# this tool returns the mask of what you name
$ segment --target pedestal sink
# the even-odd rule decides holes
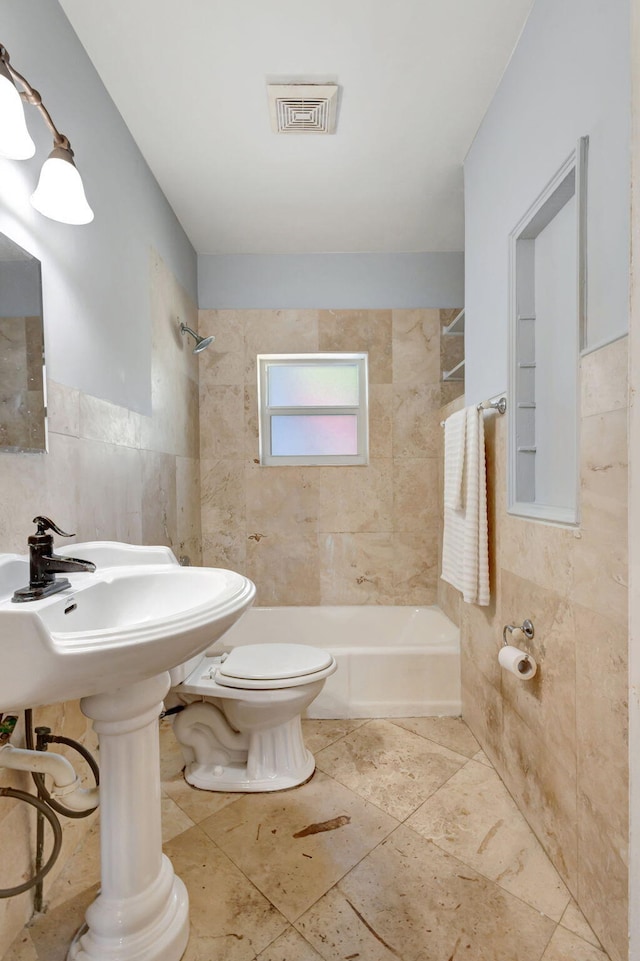
[[[83,713],[93,721],[100,743],[101,789],[101,892],[87,911],[86,922],[69,949],[68,961],[179,961],[188,942],[188,900],[186,890],[161,848],[158,718],[169,684],[169,670],[206,649],[240,617],[256,596],[253,583],[241,575],[221,569],[179,567],[169,549],[96,543],[74,546],[74,555],[97,563],[96,573],[69,574],[70,588],[44,599],[23,604],[11,603],[13,591],[28,582],[28,561],[17,555],[0,555],[0,712],[80,698]]]

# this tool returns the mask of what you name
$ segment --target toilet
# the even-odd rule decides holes
[[[173,700],[187,705],[175,716],[174,731],[186,761],[185,780],[195,787],[206,790],[228,792],[262,792],[283,790],[297,786],[310,778],[315,768],[315,760],[304,744],[301,723],[301,714],[320,693],[326,680],[338,668],[334,657],[324,650],[300,644],[264,644],[240,646],[218,656],[199,656],[171,672]]]

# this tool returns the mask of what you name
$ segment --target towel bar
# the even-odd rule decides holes
[[[487,400],[477,404],[477,410],[485,410],[494,409],[501,415],[505,413],[507,408],[507,402],[506,397],[502,396],[497,400]],[[441,427],[444,427],[445,421],[440,422]]]

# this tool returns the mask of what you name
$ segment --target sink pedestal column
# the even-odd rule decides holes
[[[86,924],[76,935],[67,955],[67,961],[179,961],[186,948],[189,934],[188,897],[184,883],[175,876],[171,862],[162,852],[158,717],[169,686],[169,675],[165,673],[120,690],[81,699],[81,710],[92,721],[99,738],[100,770],[101,892],[86,912]]]

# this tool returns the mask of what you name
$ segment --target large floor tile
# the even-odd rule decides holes
[[[471,761],[416,811],[406,822],[413,830],[472,867],[510,892],[556,921],[560,920],[570,900],[570,894],[496,773],[485,765]]]
[[[326,896],[301,917],[295,925],[326,961],[342,961],[346,958],[361,958],[367,961],[445,961],[465,958],[469,961],[539,961],[555,928],[553,922],[402,825],[354,869]]]
[[[608,957],[603,951],[560,926],[559,925],[542,957],[542,961],[608,961]]]
[[[165,852],[170,858],[177,874],[186,885],[190,901],[191,942],[184,961],[253,961],[256,954],[268,945],[286,929],[287,923],[283,917],[199,827],[195,827],[165,844]]]
[[[393,722],[376,720],[369,722],[315,756],[318,768],[399,820],[403,820],[447,780],[466,762],[466,758],[418,735],[403,729]]]
[[[45,878],[44,893],[47,910],[51,912],[65,902],[74,898],[93,885],[97,885],[100,879],[100,839],[99,826],[97,822],[90,830],[51,887]]]
[[[99,892],[99,885],[95,884],[60,905],[43,916],[39,917],[30,929],[31,937],[40,961],[65,961],[69,946],[76,932],[84,922],[86,910],[95,899]]]
[[[316,949],[323,961],[342,961],[346,958],[365,959],[369,961],[396,961],[402,956],[397,948],[388,943],[382,934],[374,927],[375,921],[374,912],[367,912],[366,916],[356,907],[336,887],[332,889],[296,922],[296,926],[304,936]]]
[[[4,956],[3,961],[39,961],[38,955],[30,935],[27,930],[23,930],[8,951]]]
[[[235,793],[216,792],[201,790],[190,785],[185,781],[182,772],[170,780],[162,781],[162,792],[175,803],[194,824],[198,823],[227,806],[237,801],[242,795]]]
[[[365,723],[365,719],[302,719],[302,727],[305,744],[309,751],[314,755],[352,732]]]
[[[437,743],[465,757],[471,758],[478,753],[480,746],[469,728],[461,718],[449,717],[422,717],[416,718],[394,719],[394,723],[405,729]]]
[[[161,801],[162,837],[164,843],[194,826],[194,822],[179,806],[176,802],[169,797],[162,796]]]
[[[396,821],[326,776],[317,773],[310,782],[292,791],[248,796],[201,823],[201,827],[275,906],[292,922],[328,890],[397,826]]]

